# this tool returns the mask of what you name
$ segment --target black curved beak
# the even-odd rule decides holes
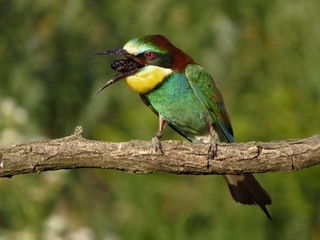
[[[124,49],[114,49],[112,50],[108,50],[96,53],[90,55],[89,57],[93,57],[99,55],[116,55],[128,57],[133,57],[135,56],[131,54]]]
[[[138,69],[128,72],[124,73],[120,73],[115,76],[115,77],[110,80],[100,88],[97,90],[96,94],[97,94],[107,87],[116,82],[129,76],[133,75],[138,72]]]
[[[108,50],[92,54],[88,57],[93,57],[99,55],[115,55],[124,56],[128,58],[134,59],[136,57],[132,54],[131,54],[124,49],[115,49],[111,50]],[[122,72],[118,74],[104,85],[100,88],[98,90],[96,93],[97,94],[107,87],[116,82],[129,76],[133,75],[137,73],[139,69],[135,69],[127,72]]]

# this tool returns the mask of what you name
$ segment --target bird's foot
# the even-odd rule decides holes
[[[152,139],[152,143],[154,147],[155,151],[155,152],[160,151],[160,152],[163,156],[164,154],[161,143],[160,142],[158,137],[157,136],[153,138]]]
[[[215,137],[216,136],[212,136],[210,139],[210,146],[208,150],[208,159],[214,159],[214,158],[217,154],[217,145]]]

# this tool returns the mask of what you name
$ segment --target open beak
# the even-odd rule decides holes
[[[113,50],[107,50],[105,51],[92,54],[88,57],[93,57],[99,55],[115,55],[124,56],[129,59],[131,63],[131,67],[126,68],[126,64],[128,64],[128,61],[124,61],[122,60],[121,68],[122,69],[120,73],[119,73],[113,78],[100,88],[98,90],[96,93],[97,94],[107,87],[116,82],[129,76],[136,74],[141,67],[145,66],[139,61],[135,61],[136,57],[132,54],[131,54],[124,49],[115,49]],[[135,63],[133,69],[132,66],[132,62]],[[120,71],[119,69],[112,67],[116,70]],[[113,59],[112,64],[114,61],[118,61]]]

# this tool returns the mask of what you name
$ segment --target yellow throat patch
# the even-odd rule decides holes
[[[135,74],[130,76],[125,79],[127,84],[132,90],[143,94],[147,93],[153,89],[167,77],[172,71],[171,69],[159,67],[157,66],[151,66],[151,65],[145,67]]]

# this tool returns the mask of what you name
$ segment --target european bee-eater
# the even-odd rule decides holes
[[[155,113],[159,116],[159,129],[157,135],[154,139],[158,141],[162,136],[165,123],[167,124],[184,137],[192,142],[202,141],[205,142],[216,142],[235,142],[229,116],[226,109],[222,95],[210,74],[189,56],[169,42],[166,37],[159,35],[148,35],[131,40],[124,45],[123,49],[109,50],[92,55],[106,55],[113,54],[127,57],[125,59],[113,60],[111,64],[112,68],[120,73],[99,89],[98,92],[115,82],[124,78],[128,86],[133,90],[139,93],[144,103]],[[244,204],[256,204],[264,211],[268,218],[271,218],[266,208],[266,204],[271,204],[271,198],[254,177],[252,174],[242,174],[240,175],[224,175],[232,196],[235,201]]]

